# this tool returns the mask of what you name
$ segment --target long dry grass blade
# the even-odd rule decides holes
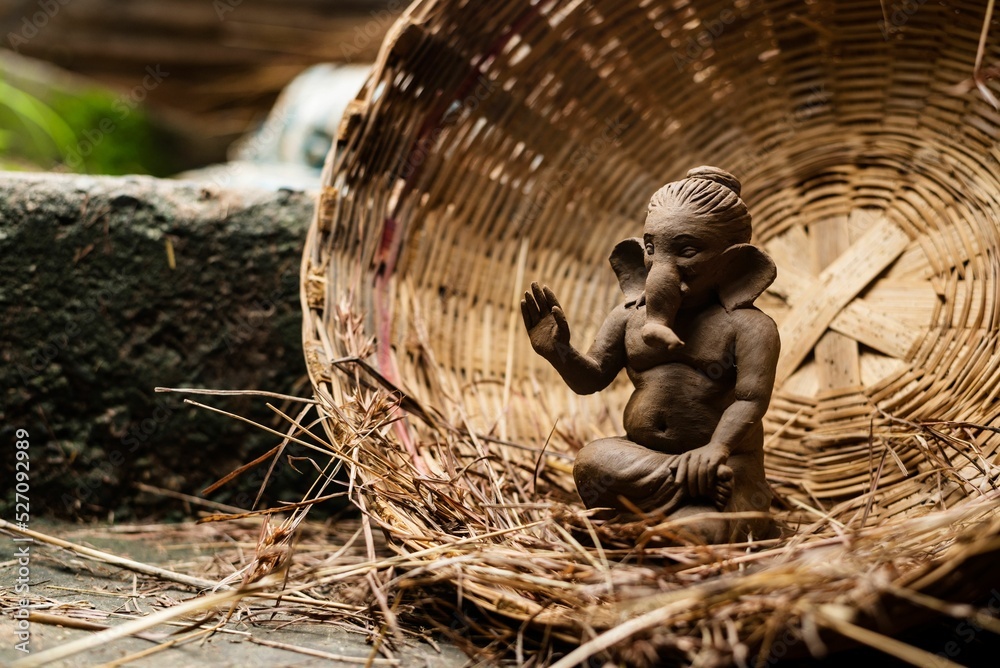
[[[195,597],[177,605],[131,621],[112,627],[89,636],[36,653],[12,663],[10,668],[35,668],[68,658],[125,637],[146,631],[168,621],[174,620],[194,613],[212,610],[222,605],[231,603],[264,590],[274,583],[261,582],[239,589],[233,589]]]
[[[22,529],[0,518],[0,530],[33,539],[39,543],[47,544],[69,550],[81,556],[168,581],[195,587],[201,589],[211,589],[217,583],[205,579],[174,572],[169,570],[148,564],[141,563],[127,558],[75,544],[53,536],[27,529]]]

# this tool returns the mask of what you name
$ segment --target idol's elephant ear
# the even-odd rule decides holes
[[[750,306],[776,278],[777,272],[774,262],[764,251],[750,244],[736,244],[726,249],[720,257],[720,275],[718,289],[720,301],[727,311]]]
[[[613,269],[617,275],[620,286],[626,298],[626,306],[630,306],[639,300],[644,293],[647,274],[644,257],[645,249],[642,240],[638,238],[629,238],[618,243],[614,248],[609,259]]]

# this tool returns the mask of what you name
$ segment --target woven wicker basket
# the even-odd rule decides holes
[[[908,622],[908,615],[879,615],[878,601],[935,609],[927,595],[972,601],[991,589],[983,574],[998,539],[995,486],[1000,358],[997,339],[1000,236],[1000,113],[991,105],[998,85],[987,76],[1000,55],[983,2],[776,1],[426,0],[414,4],[390,33],[370,81],[342,122],[303,262],[304,340],[309,371],[335,444],[377,398],[402,400],[408,416],[344,447],[357,499],[400,551],[475,554],[477,562],[436,570],[432,581],[521,628],[522,620],[574,642],[599,635],[565,664],[609,648],[631,661],[663,653],[722,663],[769,656],[779,638],[803,651],[820,649],[816,627],[876,645]],[[530,348],[516,305],[531,279],[549,283],[565,306],[576,346],[587,346],[619,292],[606,258],[615,242],[638,233],[652,191],[698,164],[716,164],[740,176],[757,238],[779,265],[779,279],[757,304],[777,320],[783,340],[778,383],[766,420],[768,476],[793,535],[746,558],[744,575],[728,576],[746,549],[662,548],[634,570],[609,566],[617,534],[588,524],[574,498],[569,459],[588,440],[617,432],[630,385],[623,379],[598,396],[576,397]],[[580,551],[568,573],[554,573],[553,546]],[[649,526],[626,539],[619,554],[651,545]],[[693,572],[675,567],[693,553]],[[534,566],[510,564],[514,553]]]

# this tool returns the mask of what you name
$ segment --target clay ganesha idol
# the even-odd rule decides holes
[[[777,276],[774,262],[761,250],[751,244],[751,215],[740,197],[741,183],[731,174],[713,167],[700,167],[657,191],[650,200],[642,238],[624,239],[609,256],[626,300],[610,312],[586,355],[571,346],[567,318],[553,291],[534,282],[520,304],[533,349],[550,362],[573,391],[585,395],[605,389],[624,367],[635,389],[624,411],[625,436],[592,441],[578,453],[573,470],[579,494],[588,508],[609,508],[627,514],[637,509],[647,514],[677,519],[708,513],[768,510],[772,497],[764,475],[762,419],[770,401],[779,349],[776,323],[752,304]],[[775,531],[770,519],[730,519],[718,514],[682,523],[682,528],[705,542],[716,543],[768,537]]]

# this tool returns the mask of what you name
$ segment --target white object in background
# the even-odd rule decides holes
[[[336,135],[342,116],[349,102],[356,97],[371,71],[371,65],[348,65],[320,64],[309,68],[298,76],[283,90],[267,118],[259,129],[235,142],[230,150],[230,162],[180,174],[178,178],[212,182],[221,187],[258,187],[270,189],[288,188],[302,190],[315,190],[319,189],[322,167]]]

